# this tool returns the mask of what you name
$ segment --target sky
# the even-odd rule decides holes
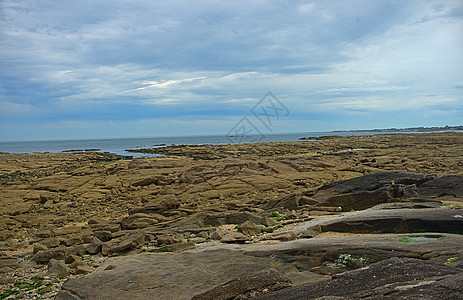
[[[198,1],[176,0],[164,1],[142,0],[138,1],[102,0],[62,1],[0,0],[0,141],[205,135],[226,135],[244,119],[256,129],[265,133],[306,132],[401,127],[463,125],[463,1],[415,0],[342,0],[326,1],[270,0]]]

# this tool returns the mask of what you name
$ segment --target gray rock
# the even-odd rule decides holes
[[[276,270],[272,268],[269,268],[258,272],[247,275],[243,277],[237,278],[218,286],[204,293],[194,296],[191,300],[210,300],[233,299],[240,297],[246,298],[249,297],[253,297],[261,293],[274,291],[289,287],[291,286],[291,281]]]
[[[403,295],[408,295],[416,299],[458,299],[456,298],[447,298],[449,295],[443,287],[450,283],[461,283],[462,279],[461,272],[458,276],[450,277],[453,279],[446,278],[447,282],[436,284],[436,280],[444,278],[449,275],[458,274],[458,272],[449,268],[444,265],[432,263],[418,259],[406,258],[392,258],[368,266],[360,269],[336,275],[330,280],[323,281],[280,290],[257,298],[261,300],[280,300],[319,299],[319,297],[344,297],[341,299],[404,299]],[[463,288],[460,284],[450,288],[450,294],[462,296]],[[439,297],[438,298],[430,297],[430,295],[422,290],[424,286],[428,286],[426,290]],[[432,287],[441,286],[441,290],[436,290],[432,291]],[[429,288],[430,283],[433,285]]]

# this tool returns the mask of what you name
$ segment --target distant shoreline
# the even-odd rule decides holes
[[[433,127],[421,127],[401,128],[397,128],[377,129],[355,130],[339,130],[331,131],[332,133],[351,132],[428,132],[449,131],[463,131],[463,125],[459,125],[461,126],[455,126]]]

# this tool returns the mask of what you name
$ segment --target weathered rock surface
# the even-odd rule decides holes
[[[435,133],[324,138],[308,142],[248,144],[244,145],[212,145],[168,147],[158,150],[185,157],[161,157],[145,159],[129,159],[102,153],[66,153],[0,154],[0,192],[2,196],[0,210],[0,249],[5,255],[22,261],[30,256],[37,262],[46,264],[52,259],[62,260],[72,256],[126,255],[148,251],[179,251],[195,247],[202,249],[211,239],[235,244],[222,243],[220,247],[239,247],[258,242],[270,244],[303,236],[330,235],[327,230],[345,231],[339,234],[421,231],[461,233],[459,218],[463,204],[461,179],[463,172],[463,133]],[[323,274],[334,274],[356,265],[348,260],[345,267],[336,266],[335,261],[340,258],[334,247],[320,251],[311,250],[310,255],[290,255],[282,260],[294,284],[300,284]],[[382,240],[382,244],[396,245],[390,251],[404,257],[418,257],[437,261],[451,258],[440,248],[429,252],[421,246],[434,243],[410,244],[423,252],[401,251],[409,245],[398,239]],[[349,255],[353,257],[367,253],[369,259],[390,257],[369,241]],[[71,263],[73,274],[91,272],[93,267]],[[369,209],[363,214],[352,213],[348,218],[347,211]],[[441,234],[444,244],[449,242],[447,235]],[[448,249],[458,249],[462,247],[455,244]],[[458,258],[453,264],[462,264]]]
[[[441,264],[432,263],[417,259],[405,258],[391,258],[354,271],[346,272],[335,276],[331,279],[316,283],[312,283],[280,290],[258,298],[262,300],[328,299],[450,299],[459,299],[463,294],[463,270],[453,269]]]
[[[291,286],[291,281],[273,268],[270,268],[235,279],[232,280],[201,294],[194,296],[191,300],[219,300],[254,297],[262,293],[266,293],[282,289]]]
[[[335,218],[318,220],[307,224],[299,229],[305,237],[311,237],[323,232],[331,231],[340,232],[363,233],[396,233],[419,232],[448,232],[459,233],[463,232],[463,209],[452,209],[429,208],[425,209],[390,209],[376,210],[372,209],[346,214]]]

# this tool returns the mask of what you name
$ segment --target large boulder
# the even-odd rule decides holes
[[[284,289],[256,298],[260,300],[283,300],[318,299],[322,297],[326,299],[441,299],[459,299],[463,293],[463,273],[459,270],[453,269],[441,264],[437,264],[413,258],[392,258],[368,266],[364,268],[335,275],[332,279]],[[403,297],[407,295],[412,298]]]

